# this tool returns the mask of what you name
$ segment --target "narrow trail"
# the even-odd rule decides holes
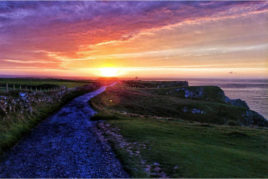
[[[96,112],[89,106],[88,102],[91,98],[105,91],[106,87],[103,87],[93,92],[88,93],[75,99],[64,107],[54,115],[43,121],[36,127],[32,131],[28,136],[23,139],[6,154],[3,161],[0,164],[0,177],[24,177],[28,178],[35,177],[92,177],[96,178],[123,177],[129,177],[123,169],[121,165],[110,148],[104,147],[95,135],[91,128],[95,125],[90,121],[90,117]]]

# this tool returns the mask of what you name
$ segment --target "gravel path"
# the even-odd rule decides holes
[[[128,177],[127,173],[123,170],[121,165],[110,148],[100,142],[92,130],[95,124],[88,119],[96,112],[88,105],[88,100],[97,95],[103,92],[107,88],[103,87],[96,91],[86,94],[75,99],[64,107],[54,115],[40,123],[32,132],[15,146],[6,155],[3,162],[0,163],[0,177],[25,177],[29,178],[34,177],[92,177],[97,178],[124,177]]]

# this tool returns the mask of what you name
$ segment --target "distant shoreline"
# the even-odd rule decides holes
[[[147,80],[156,81],[160,81],[158,80],[165,81],[175,81],[180,80],[178,81],[184,80],[182,81],[195,80],[212,80],[210,79],[217,80],[222,80],[226,81],[235,80],[259,80],[268,81],[268,77],[251,77],[245,78],[247,77],[239,78],[233,78],[227,77],[229,78],[219,77],[188,77],[190,78],[184,77],[186,78],[178,77],[165,78],[155,77],[151,78],[147,77],[138,77],[138,81],[139,80],[149,81]],[[74,80],[95,80],[99,78],[101,77],[91,76],[93,77],[77,76],[51,76],[25,75],[10,75],[0,74],[0,78],[24,78],[43,79],[55,79]],[[117,77],[120,80],[133,80],[136,78],[134,77],[119,77],[121,76]]]

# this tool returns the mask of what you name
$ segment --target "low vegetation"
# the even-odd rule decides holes
[[[54,79],[43,79],[25,78],[0,78],[0,92],[6,91],[6,84],[8,84],[11,91],[13,88],[13,84],[15,88],[15,89],[19,89],[20,85],[25,88],[26,87],[33,87],[46,88],[59,87],[64,86],[68,88],[72,88],[81,86],[86,85],[90,83],[92,83],[92,81],[86,80],[72,80]]]
[[[122,83],[113,87],[108,88],[106,92],[96,97],[91,101],[91,105],[100,112],[93,119],[98,121],[98,128],[112,145],[128,172],[135,177],[232,177],[268,177],[267,173],[268,169],[268,133],[267,128],[243,127],[240,122],[241,115],[247,108],[235,106],[218,101],[197,99],[186,99],[175,94],[167,94],[166,91],[170,91],[170,88],[139,88],[127,86]],[[193,113],[193,108],[198,109],[204,113],[199,112]]]

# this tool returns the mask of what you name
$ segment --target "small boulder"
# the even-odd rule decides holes
[[[249,109],[249,108],[246,102],[240,99],[231,99],[226,96],[225,97],[225,103],[226,103],[230,104],[234,106],[243,107],[247,109]]]
[[[192,110],[192,114],[204,114],[204,111],[196,108],[193,108]]]

